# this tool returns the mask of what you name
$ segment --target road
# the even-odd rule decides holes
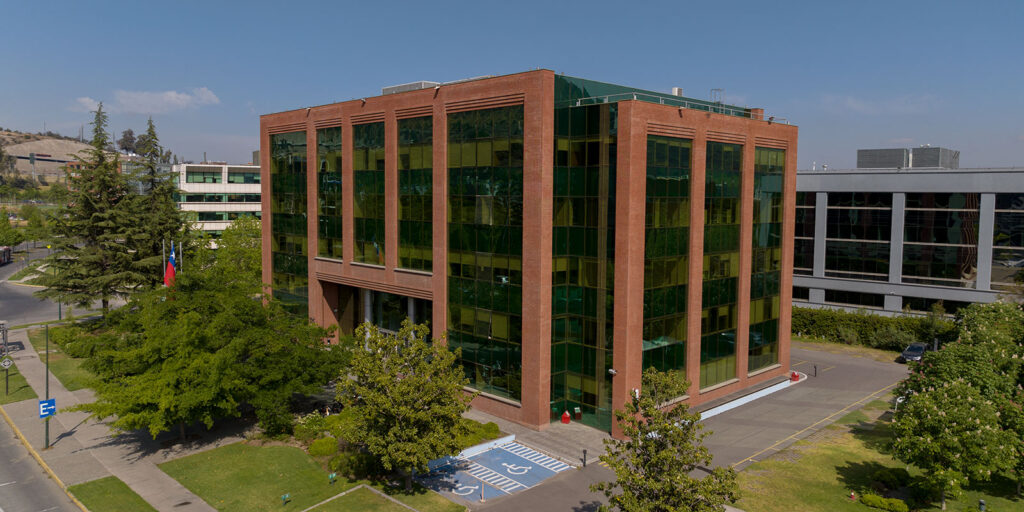
[[[82,512],[43,470],[12,431],[6,421],[0,420],[0,512]]]
[[[9,326],[39,322],[58,318],[58,305],[51,301],[46,301],[36,298],[33,294],[38,288],[10,283],[7,279],[25,266],[21,261],[0,266],[0,320],[6,320]],[[46,256],[47,248],[30,249],[31,244],[21,244],[18,249],[29,248],[29,259],[33,260]],[[20,258],[21,254],[15,256]]]
[[[0,512],[29,512],[56,511],[80,512],[55,482],[51,480],[12,431],[6,421],[0,420]],[[0,266],[0,319],[8,321],[12,325],[36,322],[57,318],[57,305],[49,301],[41,301],[32,295],[37,288],[12,284],[6,280],[25,265],[20,262]],[[30,250],[30,260],[45,256],[46,248]],[[22,244],[21,249],[30,244]]]

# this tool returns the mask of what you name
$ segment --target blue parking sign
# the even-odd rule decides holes
[[[39,410],[40,418],[45,418],[54,415],[56,412],[55,398],[47,400],[40,400],[38,404],[39,406]]]

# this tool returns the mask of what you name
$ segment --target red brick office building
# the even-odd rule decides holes
[[[324,325],[337,325],[347,334],[364,319],[391,330],[405,317],[430,324],[434,337],[462,350],[460,361],[473,388],[482,392],[472,406],[538,429],[568,411],[588,425],[612,431],[612,413],[640,383],[644,367],[684,371],[691,382],[687,400],[695,406],[788,373],[797,128],[765,117],[761,111],[559,75],[545,69],[536,71],[443,84],[417,83],[390,94],[262,116],[260,129],[263,206],[263,277],[278,298]]]

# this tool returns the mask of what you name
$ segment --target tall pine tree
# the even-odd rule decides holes
[[[182,219],[175,200],[176,187],[172,180],[171,173],[161,171],[160,165],[163,152],[151,117],[147,124],[146,133],[138,138],[136,149],[143,162],[132,179],[141,185],[141,194],[133,196],[125,206],[132,212],[133,222],[128,231],[131,246],[134,251],[134,269],[142,275],[141,286],[152,287],[162,283],[162,273],[164,265],[164,246],[172,241],[188,243],[193,237]]]
[[[55,215],[54,232],[54,252],[47,258],[49,267],[56,272],[42,275],[37,282],[45,287],[36,295],[68,304],[87,306],[100,299],[105,315],[112,299],[125,296],[143,282],[143,276],[133,268],[135,256],[127,235],[127,227],[136,221],[125,206],[132,198],[126,179],[119,171],[119,155],[109,153],[107,149],[111,142],[107,133],[107,115],[100,104],[95,112],[90,148],[75,155],[83,165],[75,174],[67,176],[70,190],[67,204]]]

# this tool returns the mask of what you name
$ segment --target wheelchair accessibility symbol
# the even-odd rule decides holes
[[[475,490],[479,489],[479,486],[469,486],[460,484],[456,489],[452,491],[455,494],[461,496],[467,496],[473,493]]]
[[[502,465],[506,467],[506,471],[510,474],[515,475],[522,475],[529,471],[533,466],[518,466],[514,464],[502,463]]]

